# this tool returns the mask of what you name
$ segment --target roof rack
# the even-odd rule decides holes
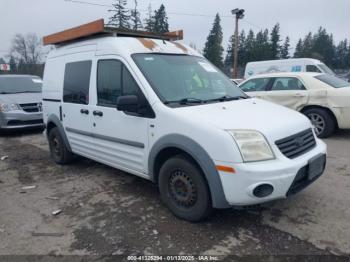
[[[105,26],[103,18],[95,21],[85,24],[60,32],[43,37],[43,45],[57,45],[79,40],[95,36],[104,35],[122,36],[137,37],[158,39],[165,40],[174,41],[183,39],[183,30],[182,30],[160,34],[149,32],[143,31],[139,31],[124,29],[113,27]]]

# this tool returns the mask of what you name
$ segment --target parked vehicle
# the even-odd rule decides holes
[[[44,38],[44,43],[58,45],[48,55],[44,73],[43,92],[44,120],[52,158],[57,164],[68,164],[75,153],[152,181],[158,184],[162,201],[178,217],[191,221],[197,221],[206,217],[212,209],[255,204],[287,197],[298,192],[320,177],[324,171],[326,160],[326,145],[315,136],[310,121],[304,116],[294,111],[266,101],[248,97],[223,74],[195,50],[172,40],[180,34],[152,35],[148,33],[132,32],[104,29],[102,20],[65,32]],[[89,37],[90,26],[95,37]],[[82,32],[86,32],[88,39],[83,39]],[[60,45],[64,40],[70,43]],[[96,33],[96,27],[102,30]],[[78,39],[71,38],[76,34]]]
[[[274,102],[298,111],[308,116],[315,128],[316,134],[322,138],[329,137],[337,128],[350,129],[350,83],[332,75],[316,73],[277,73],[255,76],[240,84],[240,88],[245,92],[251,96]]]
[[[30,128],[36,128],[43,127],[42,104],[42,95],[41,93],[42,81],[38,76],[22,75],[0,75],[0,131],[8,130]]]
[[[307,58],[295,58],[293,59],[285,59],[264,61],[250,62],[246,65],[245,74],[244,78],[247,79],[253,76],[262,74],[282,72],[309,72],[324,73],[334,75],[336,74],[332,70],[319,60]]]

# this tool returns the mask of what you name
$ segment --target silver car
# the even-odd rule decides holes
[[[42,94],[41,90],[42,86],[42,81],[38,76],[22,75],[0,75],[0,130],[2,131],[6,130],[30,128],[38,128],[43,127],[42,102]]]

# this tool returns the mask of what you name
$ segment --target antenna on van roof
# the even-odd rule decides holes
[[[43,37],[43,45],[57,45],[62,44],[95,36],[103,36],[107,35],[122,36],[137,37],[158,39],[165,40],[174,41],[183,39],[183,30],[180,30],[172,32],[168,32],[163,34],[159,34],[150,32],[142,31],[138,31],[113,27],[105,26],[104,19],[100,19],[95,21],[72,28],[53,34]]]

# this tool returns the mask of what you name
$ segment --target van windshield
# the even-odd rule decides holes
[[[318,67],[322,69],[323,72],[331,75],[335,75],[335,74],[329,67],[324,64],[318,64]]]
[[[42,81],[39,77],[31,76],[0,76],[0,94],[5,94],[26,93],[37,93],[41,92],[42,82]]]
[[[136,54],[132,57],[147,79],[161,100],[166,104],[176,103],[183,104],[188,104],[216,102],[240,99],[248,97],[234,83],[216,68],[203,58],[193,56],[185,55],[155,54]]]

